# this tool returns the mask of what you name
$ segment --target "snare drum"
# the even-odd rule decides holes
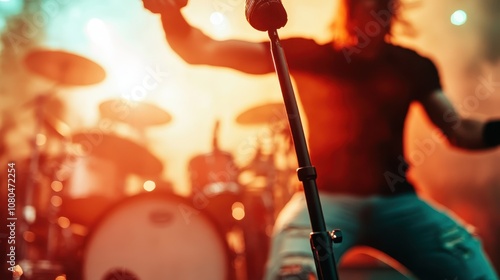
[[[231,267],[231,259],[226,241],[219,229],[210,218],[195,208],[185,199],[169,194],[146,193],[125,199],[107,213],[91,233],[85,247],[83,257],[83,280],[90,280],[131,279],[150,280],[165,279],[188,280],[223,280],[234,279]]]

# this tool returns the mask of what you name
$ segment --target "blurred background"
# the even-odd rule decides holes
[[[159,238],[166,251],[157,246],[133,249],[138,256],[145,250],[157,259],[166,258],[179,259],[172,251],[183,250],[182,242],[167,242],[181,237],[205,247],[208,242],[190,234],[195,227],[184,228],[191,216],[196,218],[197,231],[222,241],[200,255],[225,274],[227,266],[239,268],[230,279],[258,279],[264,262],[268,236],[276,215],[297,186],[295,171],[296,165],[277,79],[274,74],[253,76],[226,69],[187,65],[170,49],[164,38],[159,17],[143,9],[141,0],[121,0],[0,0],[0,158],[5,179],[8,163],[15,162],[17,178],[16,184],[18,260],[27,259],[33,275],[62,271],[69,267],[74,270],[105,271],[112,267],[111,261],[123,244],[110,245],[115,237],[109,232],[129,232],[130,219],[146,215],[148,207],[159,207],[160,213],[153,218],[159,224],[181,217],[184,223],[173,223],[178,233],[170,238],[154,236],[143,238]],[[500,38],[500,2],[493,0],[403,0],[402,23],[395,27],[396,42],[431,58],[437,64],[446,93],[462,114],[483,119],[500,117]],[[500,271],[500,173],[497,169],[500,158],[498,149],[473,154],[449,148],[418,107],[414,105],[408,118],[406,153],[413,166],[411,173],[421,194],[427,199],[451,210],[482,238],[484,246],[496,269]],[[244,0],[191,0],[183,11],[190,22],[211,36],[220,39],[235,38],[258,41],[267,40],[267,34],[252,29],[244,18]],[[284,0],[289,21],[279,32],[280,37],[307,36],[323,43],[330,38],[329,28],[338,3],[331,0]],[[102,267],[92,263],[90,259],[98,259]],[[2,197],[6,196],[8,187],[2,187]],[[305,131],[310,120],[303,118]],[[212,257],[217,251],[221,259]],[[83,268],[75,263],[86,263]]]

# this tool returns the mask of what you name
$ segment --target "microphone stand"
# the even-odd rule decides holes
[[[316,183],[317,174],[315,169],[311,164],[302,124],[290,77],[288,68],[284,52],[282,48],[278,34],[276,30],[268,30],[268,34],[271,42],[271,51],[275,68],[280,84],[296,152],[299,166],[297,170],[298,179],[302,182],[306,199],[312,230],[310,237],[311,248],[313,253],[318,277],[323,280],[338,280],[338,276],[333,251],[333,242],[338,243],[342,241],[341,231],[335,230],[330,233],[327,231],[322,210]]]

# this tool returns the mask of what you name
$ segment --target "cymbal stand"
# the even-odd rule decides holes
[[[23,217],[25,221],[29,224],[35,223],[37,216],[36,210],[33,204],[33,198],[35,186],[37,182],[39,174],[39,163],[40,157],[39,136],[42,130],[44,115],[43,108],[49,95],[50,94],[45,95],[43,94],[35,97],[35,119],[36,117],[34,132],[34,136],[32,140],[32,149],[31,154],[29,171],[29,175],[26,187],[26,196],[25,205],[23,211]]]
[[[46,117],[45,114],[44,109],[47,103],[55,92],[56,85],[54,85],[52,89],[50,89],[36,97],[34,101],[35,119],[36,117],[34,132],[34,136],[32,140],[32,147],[29,170],[29,174],[26,186],[26,196],[24,208],[22,210],[23,219],[22,220],[22,228],[29,230],[31,226],[37,219],[37,210],[34,204],[34,195],[40,179],[40,158],[41,152],[39,138],[43,130],[43,125]],[[55,219],[57,213],[50,207],[49,213],[47,218],[48,222],[46,251],[45,262],[52,262],[54,259],[56,242],[55,237],[57,233]],[[33,261],[27,251],[28,247],[23,247],[21,258],[23,265],[28,268],[27,275],[31,274],[37,269],[37,265]]]
[[[298,178],[303,184],[312,230],[310,237],[311,248],[314,256],[317,273],[319,279],[328,280],[338,280],[338,275],[333,252],[333,243],[341,242],[341,232],[337,230],[331,232],[327,232],[315,179],[318,177],[315,169],[311,164],[300,115],[294,93],[285,56],[278,34],[276,30],[270,29],[268,32],[275,69],[278,76],[288,117],[289,122],[299,166],[297,170]]]

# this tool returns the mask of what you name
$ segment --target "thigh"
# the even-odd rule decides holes
[[[290,266],[297,266],[305,269],[309,269],[314,272],[315,266],[309,237],[311,232],[310,218],[304,196],[301,192],[292,197],[290,201],[282,210],[276,221],[271,242],[271,247],[267,265],[266,279],[276,279],[276,276],[283,267]],[[357,242],[356,238],[360,224],[356,218],[356,202],[347,197],[340,197],[322,196],[321,201],[326,225],[328,230],[332,230],[339,227],[342,231],[344,236],[344,241],[339,244],[334,244],[333,249],[333,253],[337,262],[345,251]]]
[[[481,247],[481,242],[462,225],[445,213],[436,209],[414,195],[403,195],[395,198],[382,198],[374,205],[373,217],[374,241],[372,245],[390,255],[403,264],[420,279],[466,279],[470,280],[479,279],[487,280],[498,279],[495,274]]]

